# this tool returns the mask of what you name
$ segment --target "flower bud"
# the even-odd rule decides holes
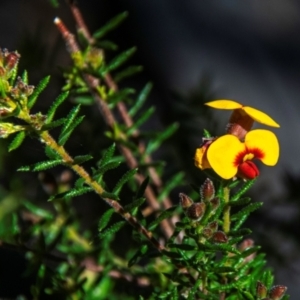
[[[241,251],[242,252],[249,248],[254,246],[254,241],[252,239],[248,238],[248,239],[243,240],[240,244],[238,248],[240,252]]]
[[[220,199],[216,197],[214,198],[209,201],[213,212],[215,212],[219,206],[220,204]]]
[[[287,289],[287,287],[282,285],[276,285],[272,287],[269,292],[269,297],[273,300],[280,300],[284,295]]]
[[[213,234],[217,231],[218,227],[218,225],[217,221],[215,221],[210,223],[203,229],[202,234],[207,238],[211,238]]]
[[[211,238],[214,232],[209,228],[207,228],[207,227],[203,229],[202,233],[204,237],[208,239]]]
[[[194,203],[192,199],[183,193],[180,193],[179,196],[180,200],[180,204],[183,209],[187,209],[189,207]]]
[[[211,200],[214,196],[215,194],[215,190],[213,182],[208,178],[204,181],[204,182],[202,186],[200,188],[200,193],[202,201],[207,201]]]
[[[266,297],[267,295],[267,290],[266,286],[262,283],[263,282],[257,281],[256,288],[256,296],[260,299],[262,299]]]
[[[4,66],[7,70],[8,72],[12,70],[18,63],[20,56],[17,52],[8,52],[4,57]]]
[[[187,210],[186,213],[187,217],[193,220],[198,221],[201,219],[205,211],[205,207],[206,207],[205,203],[201,202],[202,203],[195,203],[190,206]]]
[[[226,243],[228,241],[228,237],[227,236],[224,232],[220,231],[216,231],[213,235],[212,239],[213,239],[214,242],[219,243]]]
[[[217,231],[218,227],[218,222],[216,221],[214,221],[212,222],[207,225],[207,228],[210,228],[213,232]]]

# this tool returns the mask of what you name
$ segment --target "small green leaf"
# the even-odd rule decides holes
[[[54,101],[47,113],[47,115],[46,124],[50,123],[53,119],[56,112],[56,110],[67,98],[69,94],[69,92],[67,91],[62,93],[54,100]]]
[[[234,272],[236,271],[234,267],[222,266],[215,266],[217,267],[212,267],[210,270],[210,272],[213,272],[217,274],[224,273],[229,273]]]
[[[128,60],[136,51],[136,47],[133,47],[123,52],[114,58],[109,63],[107,66],[101,69],[101,74],[99,74],[103,76],[106,74],[118,68]]]
[[[59,119],[44,125],[41,130],[45,131],[50,130],[57,127],[62,125],[65,121],[65,118],[61,118]]]
[[[101,41],[97,41],[96,44],[98,47],[102,49],[115,51],[119,48],[118,45],[113,42],[109,40],[99,40]]]
[[[97,169],[93,175],[93,179],[99,182],[102,180],[102,176],[109,170],[117,168],[121,163],[122,162],[117,161],[113,161],[103,165],[98,171]]]
[[[138,262],[145,254],[148,250],[148,245],[144,245],[139,249],[137,251],[130,260],[129,259],[128,266],[129,268]]]
[[[82,187],[80,188],[72,189],[69,191],[52,196],[48,201],[51,201],[59,199],[70,199],[75,197],[80,196],[83,194],[93,191],[94,190],[90,187]]]
[[[72,109],[71,110],[68,115],[65,119],[66,121],[63,128],[62,129],[61,134],[63,134],[66,130],[67,132],[69,128],[73,126],[72,125],[78,114],[80,110],[80,106],[81,106],[80,104],[76,106]]]
[[[22,76],[21,75],[22,81],[26,84],[28,84],[28,72],[25,70],[24,69]]]
[[[233,230],[235,230],[239,229],[241,225],[245,222],[248,217],[250,213],[260,208],[263,204],[262,202],[255,202],[257,203],[252,203],[250,204],[246,207],[241,210],[236,214],[232,215],[232,220],[235,221],[233,228]]]
[[[240,291],[241,294],[242,292],[242,296],[247,300],[255,300],[255,299],[250,292],[246,291]]]
[[[193,251],[197,250],[196,246],[191,245],[187,244],[180,244],[172,243],[168,243],[168,247],[171,248],[183,250],[188,251]]]
[[[99,168],[106,164],[110,161],[114,154],[116,146],[115,144],[112,144],[104,153],[100,161],[98,161],[97,165]]]
[[[162,212],[154,221],[149,224],[148,229],[151,231],[155,229],[159,224],[164,219],[172,217],[174,213],[178,208],[178,206],[173,206]]]
[[[147,198],[142,197],[140,198],[139,198],[135,200],[131,203],[125,206],[124,207],[125,210],[129,212],[131,212],[139,207],[144,203],[145,203],[146,199]]]
[[[120,221],[114,224],[110,227],[104,231],[100,231],[99,236],[100,239],[102,239],[108,236],[110,236],[114,234],[120,230],[126,223],[125,221]]]
[[[126,19],[128,15],[128,12],[126,11],[120,14],[119,14],[110,20],[102,27],[93,34],[93,37],[96,39],[100,39],[110,31],[117,27],[120,23]]]
[[[52,220],[54,216],[53,215],[53,214],[48,211],[41,208],[37,206],[32,203],[27,201],[23,201],[22,204],[26,209],[38,216],[42,218],[44,218],[48,220]]]
[[[52,160],[56,160],[60,159],[59,153],[58,155],[53,149],[48,146],[47,146],[43,149],[45,149],[45,153],[47,157],[48,157]]]
[[[152,83],[147,83],[144,88],[143,88],[139,94],[135,103],[131,108],[128,113],[132,118],[139,110],[143,105],[147,98],[152,88]]]
[[[127,129],[127,135],[129,136],[133,133],[152,116],[155,111],[155,109],[154,107],[150,107],[144,112],[142,114],[140,118],[134,122],[134,123],[131,127]]]
[[[260,246],[254,246],[256,247],[252,247],[247,249],[242,252],[241,252],[240,256],[244,258],[248,257],[249,256],[254,253],[258,252],[261,248]]]
[[[243,194],[249,190],[254,183],[255,183],[256,179],[251,180],[247,181],[235,195],[231,197],[230,201],[232,201],[233,202],[238,200]]]
[[[114,212],[115,211],[111,208],[112,209],[107,210],[101,217],[99,221],[98,228],[98,229],[100,232],[106,227],[110,220]]]
[[[136,194],[135,198],[141,198],[144,194],[147,187],[148,186],[150,177],[148,176],[147,176],[142,183],[138,189],[137,193]]]
[[[137,73],[139,73],[143,70],[143,66],[131,66],[116,74],[114,77],[115,82],[117,82],[117,83],[124,79],[129,77]]]
[[[274,277],[271,271],[270,270],[266,270],[266,272],[265,270],[262,276],[262,280],[261,280],[268,289],[270,289],[272,286],[274,281]]]
[[[93,104],[94,104],[94,100],[92,96],[90,95],[81,95],[79,96],[75,96],[77,97],[73,98],[72,102],[75,102],[73,103],[89,106]]]
[[[42,79],[34,90],[32,94],[29,96],[28,101],[28,108],[31,108],[35,103],[37,99],[40,94],[47,86],[50,80],[50,76],[48,76]]]
[[[72,124],[66,129],[62,132],[61,133],[58,140],[58,144],[61,146],[65,144],[75,128],[76,127],[81,123],[85,116],[81,116],[81,117],[76,118]]]
[[[251,198],[249,197],[246,197],[233,201],[230,200],[228,204],[228,205],[233,206],[239,206],[249,204],[247,203],[251,202]]]
[[[101,195],[102,198],[105,198],[114,200],[118,201],[120,200],[118,196],[116,194],[107,192],[103,192]]]
[[[114,108],[115,106],[118,102],[126,100],[127,97],[128,99],[128,96],[135,93],[135,90],[131,88],[125,88],[109,96],[109,97],[107,101],[110,108]]]
[[[90,155],[80,155],[82,156],[78,156],[74,157],[73,164],[77,164],[78,165],[90,160],[94,158]]]
[[[8,150],[9,152],[14,150],[18,148],[22,143],[24,140],[26,136],[26,135],[25,131],[20,131],[22,132],[17,133],[15,137],[11,143],[10,144],[8,148]]]
[[[74,184],[75,188],[80,188],[84,186],[85,184],[85,179],[83,178],[78,178],[75,182]]]
[[[237,180],[239,179],[232,181],[228,186],[229,189],[232,189],[236,187],[241,181],[242,180]]]
[[[174,134],[177,129],[178,129],[179,125],[178,123],[173,123],[164,130],[154,139],[149,142],[147,146],[146,153],[150,154],[151,153],[159,148],[162,142],[167,139]]]
[[[138,169],[136,168],[128,171],[123,175],[114,188],[112,192],[114,194],[119,195],[120,192],[124,184],[129,180],[137,173]]]
[[[238,220],[242,217],[246,215],[248,216],[250,213],[260,208],[263,204],[263,202],[255,202],[250,204],[241,210],[237,213],[233,215],[232,214],[231,220]]]
[[[49,169],[60,164],[64,164],[64,160],[60,159],[56,159],[58,160],[53,160],[40,162],[30,166],[24,166],[18,169],[18,171],[41,171]]]

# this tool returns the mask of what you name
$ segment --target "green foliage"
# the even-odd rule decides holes
[[[100,39],[110,31],[114,29],[118,26],[120,25],[120,23],[124,21],[128,16],[128,12],[124,12],[116,16],[105,24],[105,25],[94,33],[93,36],[96,39]]]
[[[8,148],[8,150],[9,152],[14,150],[21,146],[21,145],[25,138],[26,134],[23,130],[22,132],[17,133],[15,137],[11,143],[10,144]]]
[[[28,99],[28,107],[31,108],[32,108],[35,103],[43,90],[46,88],[50,80],[50,76],[46,76],[48,77],[43,78],[38,84],[34,90],[34,91],[30,97]]]

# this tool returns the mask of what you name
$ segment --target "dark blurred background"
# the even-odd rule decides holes
[[[129,83],[138,88],[151,79],[155,86],[150,100],[158,109],[153,125],[159,127],[178,121],[181,126],[175,138],[171,140],[172,152],[166,160],[172,162],[169,172],[182,169],[187,172],[190,182],[199,184],[200,175],[193,165],[193,152],[201,142],[202,131],[205,127],[217,135],[223,132],[229,112],[212,112],[203,108],[203,102],[215,99],[232,99],[266,112],[282,126],[275,130],[281,145],[281,156],[276,168],[261,167],[261,177],[251,193],[256,201],[265,201],[264,208],[250,219],[250,226],[255,228],[255,239],[268,254],[269,265],[275,269],[276,283],[287,285],[292,299],[296,299],[300,292],[300,211],[300,165],[299,161],[300,99],[300,2],[296,0],[254,0],[250,1],[230,0],[217,1],[181,0],[140,1],[136,0],[95,0],[85,1],[78,1],[90,30],[94,31],[115,15],[125,10],[129,11],[129,17],[125,24],[110,35],[110,39],[118,44],[121,51],[136,44],[138,52],[131,62],[145,66],[143,75]],[[1,0],[0,5],[0,47],[18,51],[22,54],[21,69],[26,68],[29,72],[31,84],[35,84],[44,76],[51,73],[52,77],[51,87],[45,96],[45,102],[39,104],[42,111],[59,92],[63,81],[58,66],[67,66],[70,61],[62,41],[53,23],[54,17],[59,16],[71,30],[76,30],[66,2],[61,1],[58,9],[51,8],[47,0]],[[16,169],[19,162],[7,164],[10,168],[1,177],[3,182],[8,174]],[[21,153],[26,161],[31,161],[37,153]]]

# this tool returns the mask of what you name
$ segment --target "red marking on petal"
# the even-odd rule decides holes
[[[262,159],[265,157],[265,154],[261,149],[257,148],[253,148],[251,149],[246,149],[248,150],[247,153],[251,153],[255,156],[254,157],[261,160]]]
[[[246,161],[244,162],[238,166],[238,171],[237,176],[242,178],[244,179],[248,179],[248,180],[256,178],[259,174],[259,171],[256,165],[251,161]]]
[[[265,154],[261,149],[257,148],[253,148],[251,149],[247,149],[243,151],[238,153],[235,158],[234,162],[234,166],[237,167],[242,164],[243,164],[244,160],[244,157],[248,154],[253,154],[253,159],[256,158],[260,160],[264,158],[265,156]]]
[[[236,156],[234,162],[234,166],[237,167],[241,164],[243,163],[243,159],[244,157],[248,152],[246,149],[245,151],[239,152]]]

